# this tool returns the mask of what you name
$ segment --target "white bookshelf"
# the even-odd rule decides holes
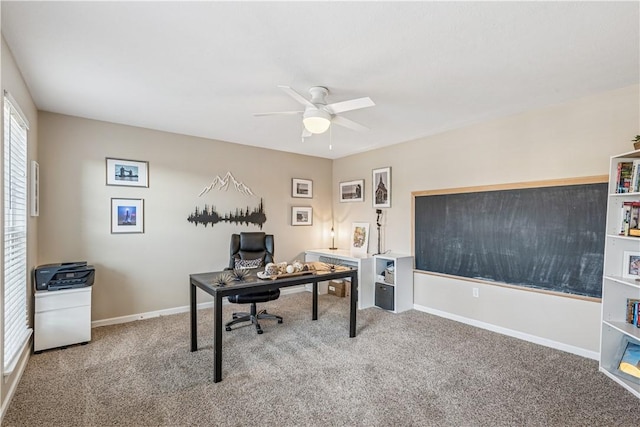
[[[601,336],[600,349],[600,371],[625,388],[640,399],[640,379],[631,379],[627,376],[618,375],[618,367],[621,356],[627,342],[631,341],[640,344],[640,329],[626,322],[627,298],[640,299],[640,282],[633,278],[623,277],[624,252],[631,252],[640,253],[640,238],[620,235],[622,216],[622,203],[626,201],[640,201],[640,192],[622,193],[616,193],[618,163],[640,159],[640,149],[612,157],[610,162],[609,189],[604,260],[604,268],[602,298]]]
[[[397,313],[408,310],[413,308],[413,256],[392,253],[382,254],[374,255],[374,277],[375,281],[374,298],[374,305],[388,310]],[[393,266],[395,271],[392,281],[384,277],[384,272],[389,266]]]

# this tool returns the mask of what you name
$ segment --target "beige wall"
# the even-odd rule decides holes
[[[307,248],[327,246],[331,203],[331,160],[310,157],[56,114],[40,112],[41,139],[40,147],[41,195],[40,234],[38,260],[40,264],[84,260],[96,266],[96,278],[93,294],[93,321],[184,306],[188,304],[188,274],[221,269],[228,265],[230,233],[261,230],[257,226],[220,223],[206,227],[189,223],[186,219],[196,206],[213,205],[220,212],[255,206],[263,199],[267,219],[262,231],[275,234],[275,256],[277,261],[293,261]],[[150,188],[105,186],[105,157],[149,161]],[[110,234],[110,198],[144,198],[145,230],[143,234]],[[231,187],[226,191],[213,190],[202,197],[197,196],[217,175],[224,176],[228,171],[246,184],[257,197],[241,196]],[[291,198],[291,178],[311,179],[314,183],[312,199]],[[313,226],[291,226],[291,206],[312,206]]]
[[[31,125],[28,133],[28,161],[37,160],[38,146],[38,127],[37,123],[38,113],[30,94],[12,55],[3,37],[2,36],[1,55],[1,68],[0,79],[3,91],[8,91],[17,103]],[[18,377],[21,375],[20,364],[24,362],[31,350],[30,345],[22,355],[22,359],[14,373],[0,382],[0,392],[2,400],[2,415],[8,403],[9,395],[17,384]],[[28,244],[27,263],[30,271],[36,264],[38,224],[37,218],[28,217]],[[3,340],[0,340],[0,360],[3,354]],[[0,122],[4,133],[4,116]],[[29,289],[29,295],[32,294],[30,281],[27,285]],[[0,312],[4,306],[4,300],[0,307]],[[0,112],[3,116],[3,107]],[[4,162],[0,162],[0,168]],[[0,319],[4,318],[3,314]],[[3,273],[0,277],[4,277]],[[4,326],[0,330],[4,330]]]
[[[334,161],[333,185],[336,190],[340,181],[365,178],[365,203],[334,203],[339,246],[347,246],[351,221],[370,222],[372,226],[369,250],[376,251],[375,224],[376,215],[372,205],[371,172],[373,168],[392,166],[392,207],[383,211],[383,249],[412,254],[412,231],[411,192],[416,191],[608,174],[609,156],[632,150],[631,138],[640,132],[639,85],[629,87],[514,116],[492,121],[341,159]],[[525,334],[593,352],[598,350],[600,304],[491,286],[483,286],[460,280],[444,279],[422,274],[414,274],[414,303],[422,308]],[[480,286],[480,298],[473,298],[471,288]]]

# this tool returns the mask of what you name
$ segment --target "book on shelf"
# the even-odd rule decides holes
[[[629,193],[631,185],[633,168],[633,162],[619,162],[617,169],[617,186],[616,193]]]
[[[631,177],[630,190],[630,192],[640,192],[640,159],[635,159],[633,162]]]
[[[632,236],[640,237],[640,201],[627,201],[622,203],[621,212],[620,230],[619,235]]]
[[[637,381],[640,377],[640,344],[637,343],[630,340],[624,340],[627,341],[623,343],[624,347],[618,366],[619,373],[628,378]]]
[[[639,302],[640,304],[640,299],[627,298],[627,303],[626,322],[632,324],[633,324],[634,317],[634,313],[637,313],[637,307]]]

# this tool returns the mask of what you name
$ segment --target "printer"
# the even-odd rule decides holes
[[[84,260],[79,262],[73,262],[53,264],[42,265],[35,268],[34,273],[35,291],[50,291],[88,287],[94,285],[95,269]]]

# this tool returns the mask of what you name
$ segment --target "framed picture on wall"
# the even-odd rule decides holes
[[[110,158],[106,158],[106,185],[124,186],[145,187],[149,187],[148,162],[146,161],[129,160]]]
[[[111,233],[114,234],[137,233],[144,233],[144,199],[112,198],[111,201]]]
[[[360,179],[362,180],[357,180],[345,182],[341,182],[339,185],[339,202],[364,202],[364,180]]]
[[[293,178],[292,181],[292,197],[299,198],[313,198],[313,184],[312,180],[305,179],[301,179]]]
[[[391,167],[383,167],[385,168],[374,169],[372,175],[372,190],[373,208],[391,208]]]
[[[291,215],[292,226],[297,226],[312,225],[312,221],[313,213],[311,207],[292,207],[292,217]]]
[[[366,254],[368,251],[369,227],[370,223],[357,222],[352,223],[351,242],[351,253],[357,253]]]
[[[640,281],[640,252],[624,251],[623,258],[622,274],[623,278],[630,279],[634,279]]]

